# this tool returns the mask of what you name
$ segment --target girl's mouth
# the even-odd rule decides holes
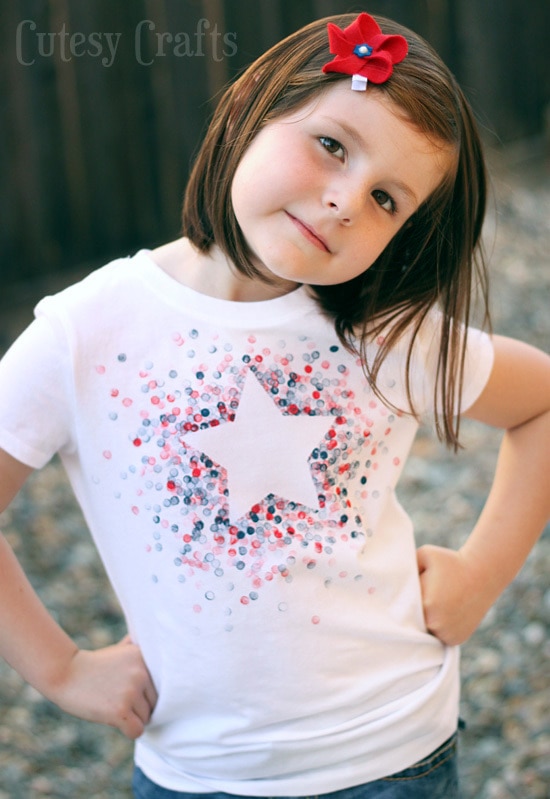
[[[325,252],[331,252],[326,242],[315,230],[315,229],[303,222],[286,211],[285,213],[298,230],[302,233],[302,235],[316,247]]]

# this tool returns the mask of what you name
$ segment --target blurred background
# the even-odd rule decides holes
[[[425,36],[453,69],[475,108],[487,145],[492,182],[492,200],[484,236],[491,259],[494,329],[550,349],[550,190],[548,112],[550,100],[550,2],[541,0],[370,0],[366,4],[331,0],[0,0],[0,353],[32,318],[32,306],[40,297],[67,284],[113,258],[172,239],[179,234],[181,200],[189,167],[221,88],[261,52],[288,33],[323,15],[360,10],[391,16]],[[548,528],[522,571],[463,650],[463,715],[468,726],[460,738],[464,799],[550,799],[550,589],[550,532]],[[131,799],[132,745],[116,732],[65,716],[0,661],[0,799]],[[124,636],[124,621],[57,459],[33,476],[1,520],[0,524],[45,604],[80,646],[96,648]],[[491,480],[500,435],[487,427],[463,425],[464,452],[455,457],[439,445],[430,429],[420,432],[402,482],[400,497],[415,521],[419,541],[459,547],[482,506]]]

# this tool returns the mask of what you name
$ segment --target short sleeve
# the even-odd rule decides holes
[[[436,383],[438,379],[438,366],[441,337],[441,326],[442,314],[437,310],[432,310],[429,316],[425,319],[415,340],[411,360],[411,393],[415,410],[423,416],[433,413]],[[455,413],[464,413],[480,396],[489,378],[493,366],[494,356],[493,344],[489,335],[484,331],[471,327],[460,327],[460,335],[466,337],[464,369],[461,396],[456,398]],[[406,340],[401,346],[408,346],[410,341]]]
[[[61,326],[44,316],[39,316],[21,335],[10,348],[0,362],[0,446],[13,457],[33,468],[42,468],[56,452],[71,449],[71,385],[67,347]]]
[[[488,381],[494,362],[494,350],[492,342],[488,334],[475,328],[468,328],[464,374],[463,389],[461,400],[461,412],[463,413],[471,407],[480,396]]]

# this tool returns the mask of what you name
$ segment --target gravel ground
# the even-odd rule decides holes
[[[550,571],[550,527],[515,580],[462,651],[463,687],[462,714],[468,728],[462,733],[460,762],[465,799],[550,799],[550,726],[549,655],[550,591],[547,576]],[[131,744],[115,731],[67,717],[25,684],[4,664],[0,662],[0,799],[81,799],[123,799],[130,796]],[[58,462],[53,462],[33,477],[1,520],[3,529],[48,608],[81,646],[96,647],[118,640],[125,632],[118,608]],[[550,349],[550,318],[549,309],[550,195],[549,164],[542,156],[509,151],[506,158],[494,156],[493,167],[497,211],[490,214],[486,230],[487,244],[492,253],[494,329]],[[419,540],[455,547],[464,539],[483,503],[490,481],[499,441],[496,432],[474,424],[463,425],[464,452],[455,457],[445,451],[428,432],[422,432],[415,445],[400,493],[417,526]],[[31,315],[27,307],[3,314],[0,333],[7,340]],[[440,528],[443,508],[446,528]]]

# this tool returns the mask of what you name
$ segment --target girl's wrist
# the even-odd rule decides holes
[[[458,551],[469,577],[471,589],[481,604],[486,605],[486,611],[491,607],[516,574],[516,569],[509,575],[508,570],[499,564],[497,554],[489,551],[478,552],[469,539]]]

